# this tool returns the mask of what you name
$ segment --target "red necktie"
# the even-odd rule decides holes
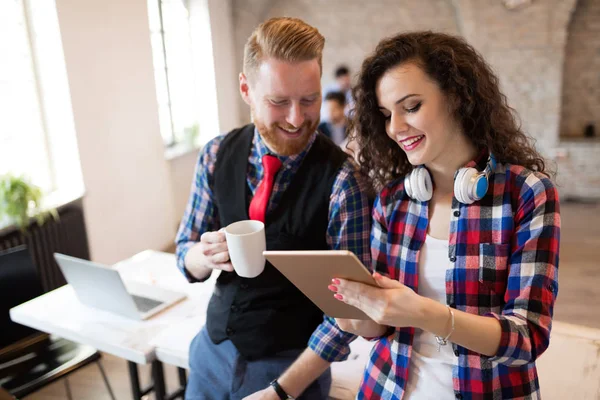
[[[274,178],[283,163],[277,157],[270,155],[266,155],[262,157],[262,162],[264,169],[264,175],[262,180],[260,183],[250,204],[249,211],[249,215],[250,219],[264,222],[267,207],[274,183]]]

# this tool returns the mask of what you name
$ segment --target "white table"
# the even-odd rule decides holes
[[[536,361],[542,395],[545,400],[564,399],[600,399],[600,329],[554,321],[551,333],[550,344],[547,351]]]
[[[11,317],[15,322],[80,343],[90,345],[102,351],[128,360],[133,397],[139,399],[150,390],[154,390],[157,399],[161,400],[167,397],[166,393],[162,363],[178,367],[182,390],[185,383],[185,369],[189,368],[189,345],[206,322],[206,311],[218,274],[214,273],[210,279],[203,283],[189,284],[177,268],[175,255],[153,251],[145,251],[114,265],[125,281],[136,281],[186,293],[188,298],[145,321],[137,321],[85,306],[78,301],[72,288],[68,285],[62,287],[14,308],[10,310]],[[334,399],[354,399],[372,343],[357,339],[351,346],[352,352],[348,361],[332,364],[332,386],[330,397]],[[152,363],[154,388],[140,389],[137,365]]]
[[[175,256],[171,254],[153,251],[145,251],[115,265],[125,281],[129,280],[141,282],[183,292],[189,295],[187,299],[163,311],[146,321],[138,321],[86,306],[79,302],[72,288],[67,285],[16,307],[10,310],[11,319],[18,323],[80,343],[86,344],[129,361],[130,373],[134,398],[141,398],[145,391],[139,387],[137,364],[153,363],[154,389],[157,398],[163,398],[165,393],[162,365],[155,358],[155,347],[151,342],[160,332],[177,323],[205,314],[206,306],[204,299],[210,295],[211,285],[189,284],[177,268]]]

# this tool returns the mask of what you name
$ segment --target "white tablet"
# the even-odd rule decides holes
[[[332,278],[342,278],[365,283],[374,286],[378,286],[370,272],[352,252],[344,250],[324,251],[267,251],[263,252],[266,259],[305,295],[328,316],[336,318],[358,319],[365,320],[370,318],[360,310],[334,298],[334,293],[328,289]]]

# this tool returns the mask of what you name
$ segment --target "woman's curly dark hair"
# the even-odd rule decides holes
[[[371,55],[363,61],[357,84],[353,90],[355,105],[352,115],[350,133],[360,146],[359,160],[363,174],[371,177],[377,191],[392,180],[405,175],[413,169],[404,152],[386,133],[384,116],[379,109],[376,93],[376,83],[388,70],[406,62],[414,62],[432,79],[436,82],[454,110],[454,116],[467,136],[477,148],[490,150],[499,162],[520,165],[535,171],[545,173],[546,167],[544,160],[534,147],[530,137],[524,134],[516,119],[514,110],[508,105],[506,96],[500,92],[497,77],[478,52],[461,38],[441,33],[426,31],[399,34],[381,41]]]

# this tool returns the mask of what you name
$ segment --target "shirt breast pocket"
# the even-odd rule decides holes
[[[499,244],[485,243],[479,245],[479,283],[483,293],[479,293],[481,298],[485,299],[485,292],[489,292],[490,296],[489,300],[489,304],[481,304],[481,306],[486,306],[490,307],[501,306],[503,302],[503,297],[507,287],[508,271],[508,261],[510,253],[510,244]]]

